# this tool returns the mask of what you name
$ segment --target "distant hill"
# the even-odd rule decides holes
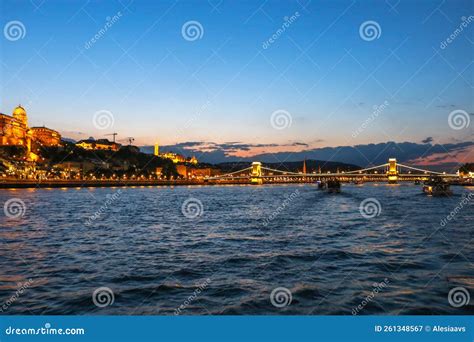
[[[308,173],[317,172],[320,167],[322,172],[328,172],[326,171],[336,172],[337,170],[342,171],[351,171],[360,169],[360,167],[356,165],[338,162],[334,162],[318,160],[306,160],[306,172]],[[302,172],[303,168],[303,161],[291,161],[293,162],[271,163],[261,163],[266,167],[278,170],[292,172]],[[227,162],[216,164],[220,169],[225,172],[230,172],[238,170],[243,169],[250,166],[250,162]]]
[[[161,152],[172,151],[183,154],[189,157],[195,155],[200,162],[216,164],[221,163],[260,161],[264,163],[278,164],[279,159],[288,162],[300,162],[304,159],[318,161],[322,160],[351,165],[360,165],[366,167],[387,163],[389,158],[396,158],[398,162],[407,164],[411,166],[427,167],[431,170],[440,171],[454,172],[465,162],[473,162],[472,157],[474,150],[474,141],[470,141],[442,144],[406,142],[396,142],[390,141],[382,143],[350,146],[325,147],[302,150],[298,152],[284,152],[262,153],[250,156],[242,157],[234,155],[239,151],[247,152],[259,144],[227,143],[222,144],[203,142],[187,142],[160,147]],[[144,146],[140,149],[145,153],[153,153],[153,146]]]

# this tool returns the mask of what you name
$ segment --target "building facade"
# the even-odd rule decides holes
[[[12,116],[0,113],[0,146],[23,146],[27,148],[28,152],[31,152],[32,143],[37,143],[43,146],[58,146],[61,142],[61,135],[57,131],[44,127],[34,127],[30,128],[28,125],[28,119],[26,111],[22,106],[19,106],[14,109]]]
[[[86,140],[82,140],[78,141],[75,145],[84,149],[89,150],[105,150],[118,151],[122,145],[117,143],[109,141],[108,139],[98,139],[96,140],[92,139],[88,139]]]

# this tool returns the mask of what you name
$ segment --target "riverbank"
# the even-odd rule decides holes
[[[49,180],[45,181],[29,180],[5,180],[0,182],[0,189],[12,189],[35,188],[71,188],[94,187],[121,187],[144,186],[178,186],[201,185],[253,185],[247,180],[199,180]],[[302,183],[314,184],[316,180],[307,179],[303,180],[302,179],[290,181],[276,181],[266,182],[263,184],[304,184]],[[472,183],[468,183],[452,182],[451,185],[458,186],[473,186]],[[367,181],[367,183],[371,182],[382,183],[385,181],[377,180]],[[406,183],[410,181],[402,181],[399,183]],[[342,181],[341,183],[351,183]]]

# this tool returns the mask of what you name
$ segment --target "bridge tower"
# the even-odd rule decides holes
[[[259,184],[259,185],[263,183],[263,179],[261,178],[262,174],[262,166],[261,162],[253,162],[252,164],[251,179],[251,183],[254,184]]]
[[[396,158],[389,158],[389,167],[387,173],[388,179],[388,183],[391,184],[396,184],[398,180],[398,178],[397,163]]]

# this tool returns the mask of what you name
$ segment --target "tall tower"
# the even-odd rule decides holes
[[[251,176],[251,184],[261,184],[263,183],[263,179],[261,178],[262,174],[262,166],[261,162],[254,162],[252,163]]]
[[[159,156],[159,147],[158,143],[155,143],[154,150],[154,154],[155,156]]]
[[[13,114],[12,116],[23,125],[26,127],[28,126],[27,114],[24,108],[20,105],[14,109]]]
[[[303,166],[303,174],[306,174],[307,173],[306,164],[306,159],[304,159]]]
[[[388,183],[392,184],[396,184],[398,180],[397,162],[396,158],[389,158],[389,167],[387,172],[388,178]]]

